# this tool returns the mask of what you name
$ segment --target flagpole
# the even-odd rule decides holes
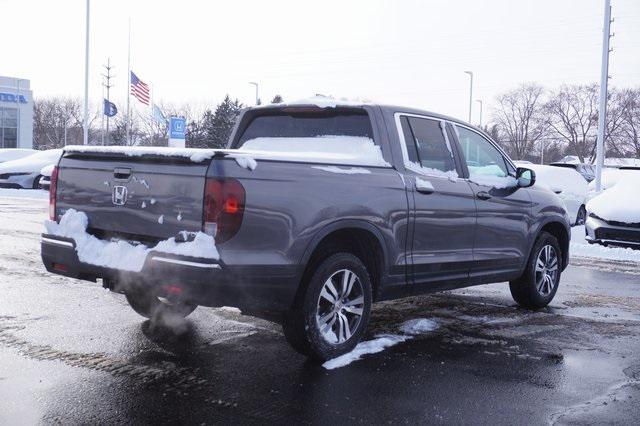
[[[88,127],[89,123],[88,102],[89,73],[89,45],[90,15],[90,0],[86,0],[86,28],[85,51],[85,76],[84,99],[84,121],[83,142],[84,146],[88,144]]]
[[[126,139],[127,145],[131,145],[130,136],[130,103],[131,81],[131,64],[130,66],[131,58],[131,20],[129,17],[128,28],[128,63],[127,68],[128,66],[127,73],[128,78],[127,91],[127,110],[126,133]]]

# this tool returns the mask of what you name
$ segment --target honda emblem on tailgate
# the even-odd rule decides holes
[[[115,205],[125,205],[127,200],[128,191],[126,187],[124,186],[115,186],[113,187],[112,198],[112,203]]]

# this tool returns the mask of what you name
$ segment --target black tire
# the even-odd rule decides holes
[[[579,210],[576,217],[575,226],[584,225],[586,221],[586,209],[584,205],[582,205]]]
[[[40,189],[40,182],[42,178],[42,175],[38,175],[38,176],[34,178],[32,185],[32,189]]]
[[[306,282],[301,283],[302,287],[294,305],[282,324],[286,339],[295,350],[317,361],[325,361],[351,351],[361,339],[366,329],[370,315],[372,300],[372,288],[369,273],[360,259],[352,254],[343,252],[332,255],[321,262],[309,273]],[[344,276],[346,270],[357,277],[346,296],[343,287],[334,286],[341,294],[333,304],[321,294],[327,282],[335,283]],[[337,331],[330,327],[322,332],[319,323],[320,316],[326,318],[333,313],[336,318],[333,323]],[[359,302],[362,298],[361,316],[349,311],[351,303]],[[351,335],[341,342],[347,335],[343,330],[349,330]],[[324,325],[329,325],[330,319]],[[349,301],[343,305],[344,300]]]
[[[546,232],[542,232],[538,237],[533,247],[524,272],[521,277],[509,283],[512,296],[515,301],[521,306],[530,309],[540,309],[546,307],[553,299],[559,286],[562,266],[562,253],[557,239],[552,235]],[[555,255],[556,261],[556,273],[543,284],[541,280],[542,276],[552,269],[544,266],[543,272],[535,270],[539,260],[543,263],[545,263],[540,257],[544,255],[541,252],[550,246]]]
[[[143,288],[136,287],[134,288],[128,288],[124,291],[126,299],[135,312],[146,318],[152,319],[160,319],[171,316],[184,318],[193,312],[197,307],[197,305],[183,302],[171,302],[161,299],[150,291]]]

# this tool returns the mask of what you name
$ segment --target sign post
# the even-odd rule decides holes
[[[169,125],[169,137],[168,146],[173,147],[184,148],[185,146],[186,122],[185,118],[179,117],[171,117]]]

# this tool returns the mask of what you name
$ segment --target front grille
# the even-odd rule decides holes
[[[640,222],[638,223],[627,223],[615,221],[607,220],[605,220],[606,223],[610,225],[615,226],[631,228],[635,228],[640,229]]]
[[[595,235],[596,239],[603,240],[611,240],[627,242],[636,243],[640,243],[640,230],[637,231],[633,229],[621,230],[617,229],[601,228],[595,231]]]

